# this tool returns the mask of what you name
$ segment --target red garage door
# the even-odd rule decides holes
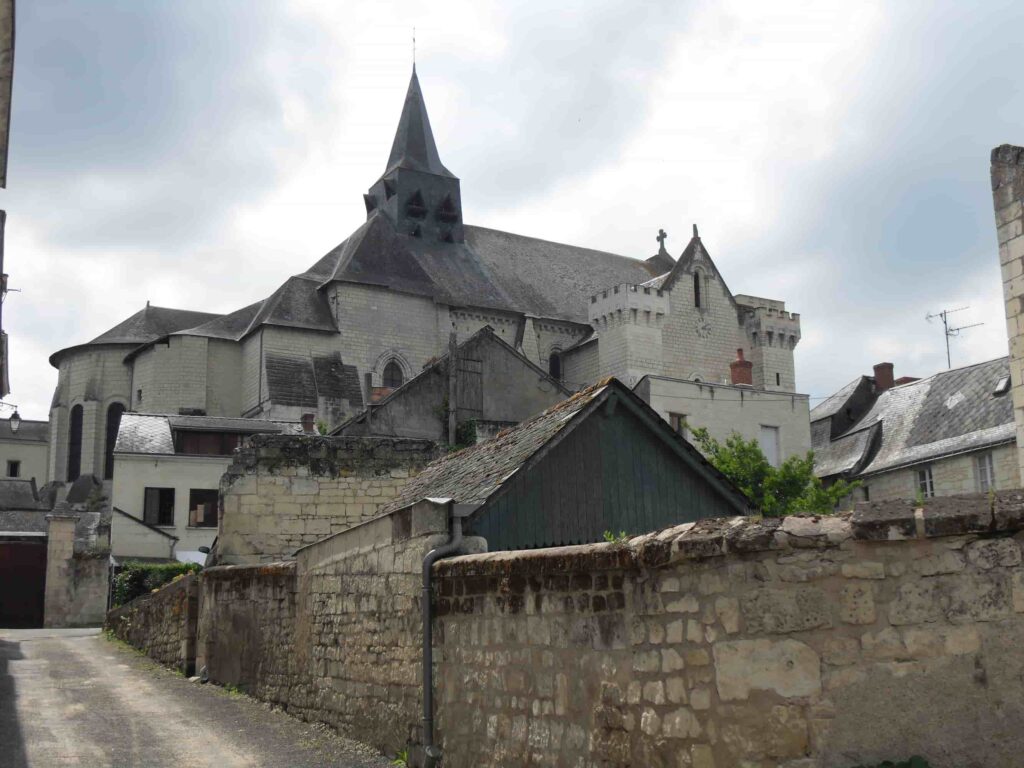
[[[11,628],[22,628],[41,627],[43,623],[46,565],[46,539],[42,538],[37,541],[0,541],[0,627]]]

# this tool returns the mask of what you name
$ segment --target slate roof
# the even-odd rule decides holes
[[[866,414],[850,429],[824,449],[815,448],[816,473],[823,477],[840,472],[866,475],[930,461],[959,453],[987,448],[1015,440],[1015,428],[1011,396],[993,394],[999,379],[1009,374],[1009,359],[1003,358],[938,373],[930,377],[890,388],[880,394]],[[812,412],[812,419],[822,420],[821,413],[838,412],[834,404],[840,400],[834,395]],[[841,392],[852,393],[856,387],[848,384]]]
[[[23,419],[17,432],[12,432],[8,418],[1,418],[0,423],[0,440],[7,441],[30,442],[48,442],[49,434],[49,422]]]
[[[829,417],[840,411],[857,388],[866,377],[859,376],[810,410],[810,421],[813,422]]]
[[[105,344],[138,344],[160,338],[181,329],[207,322],[219,316],[213,313],[200,312],[147,305],[147,306],[109,330],[89,342],[90,345]]]
[[[236,341],[242,338],[250,327],[254,318],[264,305],[265,301],[259,301],[241,309],[216,318],[206,323],[190,328],[176,331],[174,335],[191,335],[232,340]]]
[[[0,481],[0,510],[37,510],[42,508],[35,484],[32,480],[3,478]]]
[[[414,65],[410,83],[385,172],[385,175],[397,168],[405,168],[443,176],[454,177],[441,163],[430,125],[424,100]]]
[[[0,537],[5,533],[23,532],[40,533],[48,533],[48,523],[46,519],[49,510],[0,510]]]
[[[393,512],[428,498],[448,498],[460,503],[482,503],[497,491],[535,455],[586,412],[590,412],[613,391],[649,410],[649,406],[616,379],[611,379],[586,389],[488,440],[437,460],[408,482],[396,498],[381,508],[380,515]],[[729,481],[710,465],[698,451],[679,437],[652,411],[654,423],[691,455],[707,471],[734,494],[737,509],[746,509],[750,503]]]
[[[179,330],[208,322],[221,316],[211,313],[152,306],[148,305],[107,331],[86,343],[62,349],[52,355],[49,360],[51,365],[58,368],[60,357],[66,352],[84,347],[104,345],[142,345],[155,341]]]
[[[133,454],[152,454],[171,455],[175,454],[172,430],[232,432],[247,434],[267,433],[271,434],[288,433],[301,433],[302,425],[292,422],[278,422],[256,419],[157,414],[143,414],[127,412],[122,415],[114,453]]]

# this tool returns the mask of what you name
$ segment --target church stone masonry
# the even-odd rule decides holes
[[[793,349],[800,339],[800,316],[786,312],[782,301],[732,294],[695,229],[679,259],[670,256],[661,230],[658,253],[644,260],[464,224],[459,180],[440,161],[417,76],[414,70],[385,171],[364,196],[367,221],[303,273],[288,278],[271,296],[225,316],[148,306],[94,340],[56,352],[49,360],[60,372],[51,410],[49,480],[65,481],[86,473],[108,478],[121,411],[292,420],[310,412],[333,427],[362,410],[378,388],[399,386],[445,352],[453,330],[460,343],[485,326],[575,390],[610,374],[632,386],[647,374],[712,384],[730,383],[730,366],[740,351],[753,363],[751,389],[794,393]]]

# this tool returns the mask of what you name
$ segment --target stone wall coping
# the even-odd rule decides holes
[[[224,565],[208,567],[201,572],[203,579],[216,580],[230,580],[260,576],[290,576],[296,572],[296,561],[282,561],[262,564]]]
[[[258,434],[249,438],[238,450],[226,473],[230,478],[257,472],[258,469],[271,470],[296,467],[308,468],[312,476],[337,477],[352,471],[394,469],[424,466],[441,455],[441,447],[430,439],[386,437]]]
[[[859,502],[854,511],[827,516],[794,516],[783,518],[738,517],[699,520],[630,539],[624,543],[608,542],[530,550],[506,551],[456,557],[440,561],[435,567],[440,575],[497,575],[519,572],[539,573],[584,570],[616,570],[665,566],[683,560],[699,560],[731,554],[744,554],[771,550],[839,548],[849,541],[889,542],[983,533],[1012,533],[1024,529],[1024,488],[991,494],[973,494],[929,499],[922,507],[911,501]]]
[[[192,572],[181,578],[167,583],[148,593],[140,595],[129,602],[125,604],[109,610],[106,615],[105,626],[111,626],[111,621],[133,611],[137,610],[145,604],[154,600],[165,599],[178,591],[187,589],[197,583],[196,573]]]

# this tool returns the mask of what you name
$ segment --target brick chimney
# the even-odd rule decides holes
[[[894,386],[894,365],[890,362],[883,362],[874,365],[875,391],[879,393],[886,391]]]
[[[753,363],[749,361],[745,360],[743,351],[741,348],[737,350],[737,359],[730,363],[731,384],[738,385],[752,386],[753,382],[752,371]]]
[[[302,430],[306,434],[316,434],[317,432],[315,424],[315,414],[311,413],[304,413],[301,417]]]

